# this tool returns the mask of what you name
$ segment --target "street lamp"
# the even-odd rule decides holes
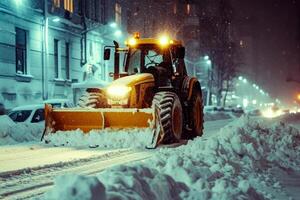
[[[122,35],[122,31],[120,30],[116,30],[114,34],[116,37],[120,37]]]
[[[109,24],[110,27],[115,28],[117,27],[117,23],[115,22],[113,22]]]
[[[207,55],[205,55],[204,58],[204,60],[209,60],[209,56]]]
[[[22,0],[15,0],[15,2],[18,6],[19,5],[22,3]]]

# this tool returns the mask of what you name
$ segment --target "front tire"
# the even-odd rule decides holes
[[[175,93],[171,92],[159,92],[155,94],[153,101],[153,105],[155,110],[156,122],[160,127],[160,132],[157,139],[157,144],[167,144],[175,142],[181,139],[182,131],[183,118],[182,115],[182,108],[181,103],[178,97]]]

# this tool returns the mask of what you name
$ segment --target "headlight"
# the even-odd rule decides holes
[[[118,85],[114,85],[116,86],[110,86],[108,87],[106,93],[107,91],[107,95],[110,99],[117,100],[121,100],[128,97],[130,90],[131,92],[131,87]]]

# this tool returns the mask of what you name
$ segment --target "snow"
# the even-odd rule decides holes
[[[295,172],[300,171],[300,135],[299,130],[284,123],[279,121],[272,122],[268,120],[261,120],[251,119],[246,116],[236,120],[210,137],[202,138],[197,138],[193,141],[189,141],[187,145],[176,148],[162,148],[158,150],[152,158],[142,162],[129,165],[118,166],[102,172],[97,175],[98,180],[104,185],[105,190],[101,187],[97,187],[97,191],[100,192],[103,198],[112,199],[274,199],[279,198],[288,199],[289,197],[280,183],[272,173],[273,169],[280,169],[286,172]],[[65,177],[59,177],[60,183],[56,183],[55,187],[45,195],[46,200],[49,194],[54,194],[68,197],[68,199],[75,199],[69,193],[59,189],[61,184],[70,185],[75,188],[77,184],[72,182],[72,178]],[[89,185],[87,180],[81,180],[87,183],[79,183]],[[90,187],[88,194],[91,193],[93,187]]]
[[[152,138],[152,130],[149,128],[136,128],[134,129],[126,129],[118,130],[114,129],[94,130],[90,131],[89,134],[84,134],[81,130],[71,131],[58,131],[53,134],[49,134],[45,136],[45,140],[49,144],[57,146],[74,146],[72,147],[81,146],[89,146],[103,148],[144,148],[148,145]]]
[[[220,112],[207,112],[205,113],[204,114],[204,121],[211,121],[222,120],[229,119],[233,118],[233,115],[229,114],[230,113]]]
[[[67,200],[71,199],[78,200],[87,200],[106,199],[105,192],[105,188],[101,182],[95,177],[87,177],[76,175],[68,174],[57,178],[55,182],[55,187],[53,191],[60,191],[58,192],[51,192],[47,193],[46,197],[47,199],[58,200],[56,199]],[[68,180],[67,182],[64,180]]]
[[[34,141],[39,141],[43,132],[44,127],[44,123],[29,124],[31,123],[16,123],[10,119],[7,115],[2,115],[4,116],[0,116],[0,145],[16,144],[18,143]]]

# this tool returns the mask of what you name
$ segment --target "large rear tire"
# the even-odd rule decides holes
[[[175,93],[171,92],[159,92],[157,93],[156,93],[153,99],[153,105],[155,110],[156,122],[160,127],[160,132],[157,139],[157,144],[167,144],[175,142],[181,139],[182,131],[183,118],[182,115],[182,108],[181,103],[178,97]]]
[[[105,97],[102,93],[98,92],[87,92],[81,96],[78,102],[78,106],[84,108],[88,107],[89,108],[104,108],[108,106],[107,101]]]
[[[189,125],[189,129],[187,130],[185,130],[186,135],[185,135],[187,139],[194,139],[195,137],[202,136],[203,134],[204,115],[203,114],[203,102],[201,92],[196,89],[194,89],[191,99],[188,106],[189,115],[189,119],[188,119],[190,123]]]

